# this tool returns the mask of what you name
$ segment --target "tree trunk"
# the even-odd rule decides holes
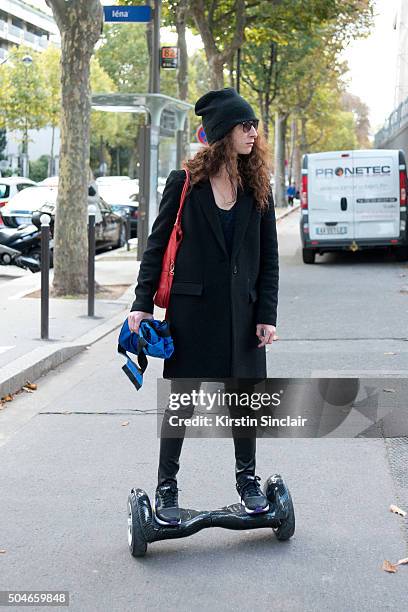
[[[116,172],[119,177],[121,173],[120,164],[120,149],[118,145],[116,148]]]
[[[54,175],[55,173],[54,153],[55,139],[55,127],[53,124],[52,129],[51,147],[50,160],[48,170],[48,175],[49,177]]]
[[[229,86],[235,88],[236,86],[234,76],[234,55],[232,55],[229,59]]]
[[[90,60],[96,43],[101,35],[103,23],[103,11],[99,0],[80,0],[68,3],[63,0],[47,0],[47,4],[51,7],[61,34],[61,103],[62,107],[60,163],[58,197],[54,234],[54,252],[55,256],[53,288],[56,295],[62,295],[87,293],[87,262],[88,180],[90,149],[90,125],[91,103],[90,80]]]
[[[297,139],[297,121],[296,117],[293,117],[291,123],[290,141],[289,148],[288,161],[289,159],[288,168],[288,172],[289,184],[293,183],[294,173],[294,160],[295,146]]]
[[[212,89],[220,89],[224,87],[224,76],[223,72],[224,64],[229,64],[231,58],[242,45],[244,41],[244,33],[246,21],[245,16],[245,0],[236,0],[235,7],[235,27],[232,39],[230,43],[225,45],[225,48],[221,51],[218,50],[214,36],[213,25],[210,13],[206,14],[206,9],[204,0],[194,0],[190,5],[196,26],[200,33],[203,43],[210,71],[210,85]]]
[[[287,204],[286,198],[285,175],[285,146],[287,122],[288,114],[280,111],[276,111],[275,116],[275,204],[279,207],[285,207]]]
[[[224,58],[219,54],[217,53],[213,55],[207,56],[208,61],[210,70],[210,87],[215,90],[224,88],[224,71],[223,73],[224,65]]]
[[[293,178],[296,186],[300,191],[301,183],[301,154],[298,142],[296,141],[294,150],[293,155]]]
[[[188,58],[186,38],[186,23],[188,7],[188,0],[179,0],[175,10],[175,18],[178,41],[177,45],[179,50],[179,67],[177,72],[178,92],[179,99],[186,101],[188,97]]]
[[[176,29],[178,38],[179,58],[179,67],[177,72],[178,92],[179,99],[186,101],[188,98],[188,56],[186,38],[186,23],[189,5],[189,0],[179,0],[175,10],[175,15]],[[183,135],[182,148],[182,159],[184,160],[188,157],[189,149],[189,128],[188,121],[186,121]]]

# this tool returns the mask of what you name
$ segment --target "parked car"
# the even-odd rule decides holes
[[[8,204],[3,207],[1,213],[5,227],[16,228],[22,225],[31,224],[32,213],[44,204],[48,202],[55,203],[57,195],[57,189],[40,186],[29,187],[20,192],[9,200]]]
[[[117,184],[123,182],[131,181],[132,180],[129,176],[123,175],[121,176],[102,176],[97,178],[96,181],[98,185],[106,185]]]
[[[99,201],[95,204],[96,208],[95,225],[96,251],[98,252],[112,247],[116,248],[124,246],[126,239],[126,228],[124,219],[119,215],[114,212],[111,208],[103,199],[99,197]],[[51,233],[53,237],[53,231],[56,205],[56,201],[53,203],[49,202],[44,204],[32,214],[32,221],[34,225],[39,228],[41,215],[45,213],[51,215],[51,221],[50,225]]]
[[[131,226],[131,237],[137,237],[138,215],[138,185],[132,180],[101,184],[97,178],[98,190],[100,195],[111,207],[116,213],[121,215],[126,220],[127,216],[130,216]],[[102,177],[105,178],[113,178],[111,177]]]
[[[301,199],[301,213],[300,230],[303,249],[303,262],[309,264],[314,263],[316,254],[339,250],[383,249],[394,250],[398,260],[408,260],[407,207],[407,173],[405,156],[402,150],[373,149],[367,150],[339,151],[307,154],[303,156]]]
[[[35,186],[38,184],[25,177],[19,177],[15,176],[7,178],[0,177],[0,225],[2,225],[1,215],[2,209],[8,202],[12,198],[17,194],[26,188]]]
[[[51,176],[38,183],[38,185],[53,188],[58,188],[59,176]]]
[[[22,250],[26,256],[39,259],[40,254],[40,239],[38,228],[32,225],[34,215],[38,218],[44,212],[51,214],[51,234],[53,234],[53,220],[57,198],[57,190],[45,187],[37,187],[33,189],[28,189],[14,197],[7,206],[3,207],[5,228],[0,233],[0,244],[13,244],[13,248]],[[115,213],[107,203],[98,195],[97,198],[89,196],[96,208],[95,224],[96,228],[96,250],[100,251],[110,247],[117,247],[125,245],[126,235],[126,227],[123,217]],[[25,231],[20,231],[25,228]]]

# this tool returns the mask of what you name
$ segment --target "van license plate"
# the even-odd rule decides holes
[[[316,229],[316,233],[318,234],[322,234],[326,235],[331,234],[346,234],[347,232],[347,227],[345,226],[326,226],[322,227],[317,227]]]

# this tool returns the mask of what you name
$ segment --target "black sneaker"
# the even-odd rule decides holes
[[[254,476],[248,475],[246,476],[242,476],[237,482],[236,487],[241,499],[241,503],[247,514],[263,513],[269,510],[269,503],[267,497],[263,494],[259,484],[260,478],[259,476]]]
[[[178,506],[178,492],[177,483],[173,481],[166,482],[156,488],[155,501],[155,513],[157,522],[162,525],[178,525],[181,521],[181,517],[180,510]]]

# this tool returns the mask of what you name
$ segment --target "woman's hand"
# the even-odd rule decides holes
[[[257,347],[259,348],[264,346],[267,344],[272,344],[272,342],[278,338],[276,334],[276,327],[272,325],[260,323],[256,325],[256,334],[260,341]]]
[[[134,332],[138,333],[139,329],[140,323],[143,319],[154,319],[153,314],[144,312],[142,311],[132,311],[128,316],[128,321],[129,329]]]

